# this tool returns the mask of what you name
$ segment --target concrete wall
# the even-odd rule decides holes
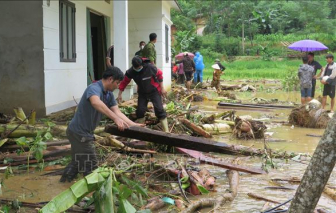
[[[41,1],[0,1],[0,12],[1,16],[0,21],[0,89],[1,93],[0,98],[0,112],[13,113],[13,107],[22,106],[27,115],[34,108],[37,112],[37,116],[45,115],[45,109],[44,105],[45,101],[44,91],[43,52],[43,40],[42,23],[43,17]]]
[[[76,49],[77,57],[76,62],[60,62],[59,51],[59,1],[50,1],[50,5],[48,6],[47,1],[43,0],[43,28],[44,54],[45,90],[45,104],[47,114],[67,108],[75,105],[75,101],[73,99],[79,100],[87,86],[87,59],[86,12],[87,8],[95,11],[105,16],[110,17],[110,28],[113,29],[112,23],[113,5],[112,0],[110,4],[102,0],[98,1],[71,1],[76,6]],[[111,37],[113,34],[111,31]],[[112,36],[111,39],[113,41]]]

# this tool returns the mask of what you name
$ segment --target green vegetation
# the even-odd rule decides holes
[[[336,32],[334,28],[336,24],[336,0],[316,1],[252,1],[239,0],[235,1],[217,0],[177,0],[183,11],[172,11],[172,19],[177,29],[174,45],[172,49],[172,54],[184,51],[194,52],[199,50],[204,58],[205,67],[203,79],[212,78],[212,70],[211,66],[216,58],[220,59],[227,68],[222,79],[261,79],[265,78],[295,80],[295,75],[301,60],[302,53],[288,49],[286,45],[300,40],[307,39],[317,40],[329,47],[329,52],[336,52]],[[203,36],[196,35],[196,26],[203,22],[204,26]],[[321,64],[325,65],[324,52],[315,52],[316,55],[322,55],[317,59]]]

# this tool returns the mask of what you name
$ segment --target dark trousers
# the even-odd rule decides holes
[[[314,98],[315,93],[316,81],[317,80],[312,80],[312,90],[311,97]]]
[[[94,138],[88,137],[83,137],[75,133],[68,129],[67,129],[66,133],[69,140],[71,144],[71,157],[72,157],[71,161],[66,168],[70,168],[74,172],[83,172],[85,176],[86,175],[90,174],[92,171],[98,167],[98,163],[96,154],[95,150],[94,141],[93,143]]]
[[[149,94],[139,93],[138,100],[138,104],[136,112],[137,118],[143,118],[148,108],[147,107],[149,101],[151,101],[153,104],[156,117],[160,120],[166,118],[166,113],[163,107],[161,96],[157,91],[154,92]]]

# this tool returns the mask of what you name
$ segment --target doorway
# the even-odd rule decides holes
[[[103,73],[106,69],[106,54],[107,50],[105,24],[105,20],[104,16],[92,11],[88,10],[87,17],[87,36],[88,40],[87,43],[87,47],[88,54],[87,52],[88,78],[88,84],[101,79]]]

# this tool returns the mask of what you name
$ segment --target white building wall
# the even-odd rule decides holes
[[[139,50],[139,42],[142,41],[149,42],[149,33],[157,33],[156,51],[157,55],[156,64],[158,68],[162,69],[163,73],[164,81],[164,85],[166,89],[170,89],[171,81],[171,75],[170,62],[168,63],[165,62],[165,26],[166,22],[170,31],[170,24],[171,26],[170,17],[170,5],[165,1],[141,1],[137,0],[133,1],[129,1],[129,61],[131,64],[131,60],[134,56],[135,52]],[[169,45],[169,53],[170,51],[170,43]]]
[[[43,25],[44,47],[44,61],[45,83],[45,99],[46,113],[49,114],[53,112],[73,106],[76,104],[73,99],[79,100],[87,86],[87,62],[86,9],[89,8],[110,18],[111,29],[113,29],[112,24],[113,5],[112,2],[110,4],[102,0],[100,1],[72,1],[76,7],[76,49],[77,57],[76,62],[60,62],[59,51],[59,1],[49,1],[50,5],[48,6],[47,1],[43,0]],[[111,41],[113,41],[112,37],[113,33],[111,31]]]
[[[50,1],[48,6],[47,0],[43,0],[43,25],[44,47],[44,62],[45,84],[45,99],[46,113],[48,114],[76,105],[74,98],[78,102],[87,86],[87,62],[86,9],[88,8],[110,18],[111,42],[113,45],[113,0],[109,4],[103,0],[85,1],[72,0],[76,7],[76,49],[77,57],[76,62],[60,62],[59,51],[59,1]],[[169,28],[169,34],[171,25],[170,16],[171,3],[167,1],[147,1],[133,0],[129,2],[129,63],[128,67],[131,67],[131,60],[134,56],[134,54],[139,48],[139,43],[142,39],[146,44],[149,40],[149,34],[153,32],[157,34],[156,53],[157,51],[157,67],[163,70],[164,84],[166,89],[170,90],[171,80],[171,58],[166,64],[165,55],[165,23]],[[169,56],[170,54],[170,45],[171,39],[169,39]]]

